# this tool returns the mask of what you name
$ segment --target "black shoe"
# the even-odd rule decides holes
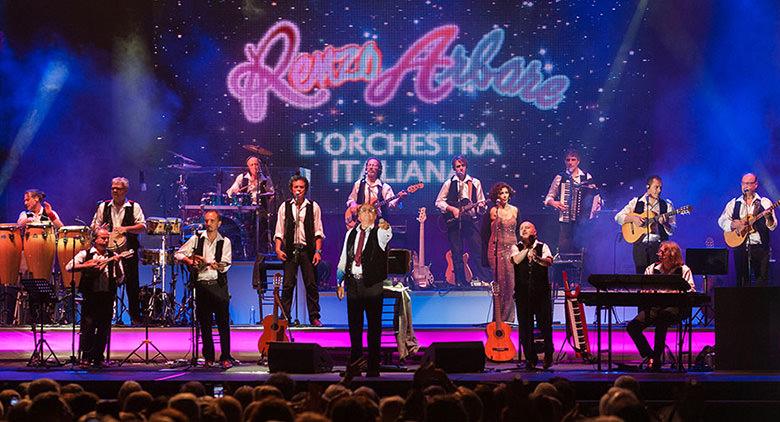
[[[535,371],[537,362],[533,362],[526,360],[525,366],[525,370],[528,371]]]
[[[550,355],[545,355],[544,361],[543,364],[543,369],[547,370],[548,369],[552,366],[553,362],[553,357]]]

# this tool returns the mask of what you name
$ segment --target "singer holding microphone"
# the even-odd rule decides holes
[[[737,287],[745,287],[750,286],[751,272],[755,273],[756,285],[766,285],[768,281],[770,240],[768,235],[778,227],[774,209],[763,218],[757,221],[753,225],[755,232],[749,234],[744,245],[733,248]],[[718,221],[719,226],[726,232],[743,229],[746,225],[745,219],[749,215],[757,215],[772,207],[773,203],[770,199],[757,195],[756,191],[759,185],[757,177],[754,173],[748,173],[742,176],[741,183],[742,195],[732,199],[727,203]]]
[[[299,174],[294,174],[290,179],[289,188],[293,198],[281,204],[277,214],[277,220],[274,237],[276,255],[283,263],[284,275],[281,298],[282,305],[285,315],[290,316],[294,290],[297,283],[297,274],[300,267],[306,292],[307,305],[310,324],[315,327],[321,327],[319,297],[315,268],[322,259],[322,243],[325,236],[322,224],[320,207],[316,202],[308,200],[305,196],[309,187],[309,182],[307,178]]]
[[[51,204],[43,201],[46,196],[43,191],[36,189],[30,189],[25,191],[23,200],[26,210],[21,212],[18,217],[17,224],[22,225],[26,225],[32,223],[50,222],[56,230],[63,226],[63,224],[57,212],[53,210]]]
[[[365,161],[363,176],[355,182],[346,204],[353,214],[357,214],[358,209],[362,204],[382,201],[386,198],[390,198],[394,196],[394,192],[391,186],[381,180],[383,168],[379,158],[371,157]],[[400,200],[408,194],[404,191],[399,194],[399,197],[389,202],[384,206],[377,210],[379,217],[387,217],[388,212],[388,208],[395,209],[400,204]]]
[[[547,369],[552,365],[554,349],[552,339],[552,307],[551,288],[548,271],[553,262],[553,257],[548,245],[537,240],[537,232],[534,224],[525,220],[520,226],[520,242],[512,247],[510,256],[514,265],[515,287],[515,298],[517,310],[519,339],[518,351],[522,350],[525,354],[526,362],[525,366],[526,370],[534,370],[538,362],[538,358],[534,350],[533,326],[535,317],[544,341],[544,359],[543,368]]]

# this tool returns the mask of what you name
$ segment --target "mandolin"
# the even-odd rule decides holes
[[[499,296],[500,292],[499,285],[494,281],[492,284],[494,321],[489,323],[486,327],[487,336],[487,340],[485,344],[485,353],[487,358],[495,362],[505,362],[510,361],[516,357],[517,353],[516,347],[511,340],[511,329],[510,325],[503,321],[499,312],[499,306],[500,300]]]
[[[390,197],[378,202],[378,198],[372,198],[367,202],[374,205],[375,208],[378,209],[399,197],[403,193],[411,194],[424,187],[424,183],[420,182],[409,186],[405,189]],[[358,221],[357,216],[359,207],[348,207],[344,215],[346,225],[348,229],[354,228]]]
[[[762,212],[757,215],[751,215],[749,214],[741,220],[746,224],[745,227],[739,230],[733,230],[724,232],[724,238],[728,246],[734,248],[741,246],[745,241],[748,235],[755,232],[754,224],[763,218],[773,210],[780,205],[780,199]]]
[[[686,205],[676,209],[659,215],[651,211],[646,211],[640,214],[636,213],[630,213],[629,216],[637,216],[646,219],[644,223],[640,225],[630,222],[623,224],[621,229],[624,239],[629,243],[634,243],[642,238],[647,232],[647,228],[649,225],[656,224],[658,220],[662,217],[666,218],[675,215],[686,215],[691,213],[694,208],[690,205]]]
[[[262,359],[267,357],[269,343],[274,342],[289,342],[289,338],[286,331],[289,323],[287,319],[280,319],[278,314],[280,304],[279,291],[282,281],[282,273],[275,273],[273,281],[273,297],[274,301],[273,306],[273,312],[263,318],[262,322],[263,326],[263,331],[258,341],[258,349]]]

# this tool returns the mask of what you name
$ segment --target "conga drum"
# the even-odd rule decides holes
[[[50,222],[28,223],[25,229],[23,251],[27,266],[33,278],[40,279],[50,279],[56,248],[56,240],[53,227]]]
[[[23,244],[22,234],[20,226],[16,224],[0,224],[0,285],[6,286],[9,285],[16,285],[18,280]]]
[[[85,226],[63,226],[58,231],[58,235],[56,243],[56,249],[64,287],[71,288],[71,281],[75,282],[75,286],[78,287],[81,276],[81,272],[67,272],[66,267],[76,254],[83,250],[88,250],[91,246],[90,229]]]

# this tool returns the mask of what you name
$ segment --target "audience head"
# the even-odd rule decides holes
[[[275,386],[277,388],[281,391],[283,395],[285,400],[291,400],[292,397],[295,391],[295,382],[288,374],[281,372],[271,374],[265,383],[267,385]]]
[[[54,392],[58,394],[60,393],[60,388],[59,384],[55,381],[51,379],[47,378],[41,378],[31,381],[27,389],[27,394],[30,399],[34,400],[37,395],[47,392]]]
[[[258,422],[269,421],[290,422],[294,422],[294,414],[292,409],[285,400],[274,397],[270,397],[263,400],[253,403],[251,413],[247,416],[245,414],[245,421]]]
[[[190,393],[197,397],[202,397],[206,395],[206,391],[204,386],[201,382],[197,381],[190,381],[183,384],[180,388],[179,393]]]
[[[70,409],[58,392],[50,391],[40,393],[33,399],[27,413],[30,421],[65,422],[72,422],[73,416]]]
[[[368,398],[364,396],[359,396],[353,395],[339,398],[331,407],[329,416],[333,422],[375,422],[379,416],[379,409],[378,405]]]
[[[119,400],[120,408],[123,406],[124,400],[133,392],[142,391],[141,385],[137,382],[133,380],[128,380],[123,383],[118,392],[117,396],[118,402]]]
[[[197,397],[191,393],[178,393],[169,400],[168,407],[175,409],[181,412],[192,422],[200,421],[200,408],[198,404]]]
[[[276,387],[272,385],[262,385],[256,386],[253,390],[253,400],[258,401],[262,400],[268,397],[274,397],[284,399],[284,396],[280,390]]]
[[[431,399],[427,407],[424,421],[436,422],[440,421],[457,422],[469,422],[469,417],[462,403],[455,395],[447,394],[435,396]]]
[[[385,397],[380,400],[379,405],[380,416],[381,422],[395,422],[399,417],[404,407],[405,401],[402,397],[396,395],[396,396]]]

